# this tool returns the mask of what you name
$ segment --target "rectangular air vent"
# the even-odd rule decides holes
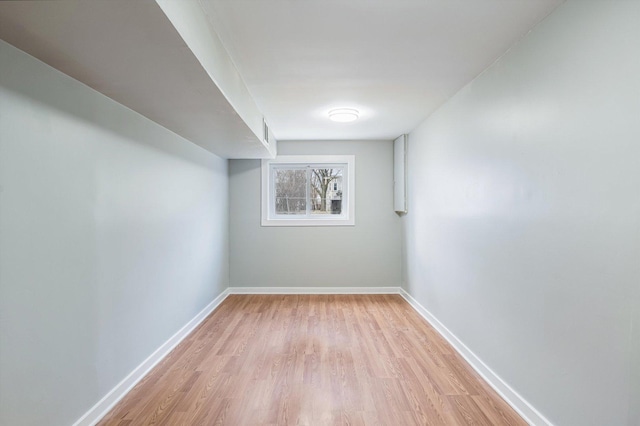
[[[263,119],[263,141],[267,144],[269,144],[269,128],[264,118]]]

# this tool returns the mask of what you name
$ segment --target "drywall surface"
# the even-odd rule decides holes
[[[231,157],[240,158],[269,158],[276,155],[276,141],[270,133],[271,143],[267,145],[263,141],[263,115],[255,103],[243,80],[215,31],[200,0],[155,0],[213,81],[229,103],[233,112],[238,115],[257,138],[245,136],[242,140],[236,141],[230,149]],[[222,120],[235,121],[236,117],[226,117]]]
[[[278,141],[278,155],[355,155],[356,184],[355,226],[335,227],[261,227],[261,162],[257,160],[229,160],[230,207],[230,280],[232,286],[245,287],[340,287],[399,286],[401,278],[400,221],[393,209],[393,149],[391,141]]]
[[[410,134],[409,159],[409,213],[403,220],[405,253],[405,288],[492,369],[550,421],[558,425],[638,425],[638,322],[637,293],[640,282],[640,57],[640,1],[577,1],[566,2],[494,65],[454,97]]]
[[[71,425],[228,286],[228,183],[226,162],[7,44],[0,43],[0,425]]]
[[[630,356],[631,362],[631,375],[630,377],[631,385],[629,397],[629,414],[628,425],[640,425],[640,289],[637,289],[635,297],[632,301],[635,315],[631,327],[631,352]]]

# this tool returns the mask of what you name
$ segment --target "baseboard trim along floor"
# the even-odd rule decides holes
[[[118,402],[185,338],[224,301],[229,294],[228,288],[212,301],[191,320],[148,357],[76,422],[72,426],[92,426],[99,422]]]
[[[541,426],[552,426],[552,423],[539,412],[495,373],[456,336],[443,325],[440,321],[403,289],[399,289],[399,293],[413,308],[417,312],[446,340],[489,385],[530,425]]]
[[[549,421],[496,374],[459,339],[451,332],[434,316],[401,287],[229,287],[210,303],[180,330],[176,333],[136,368],[76,422],[73,426],[93,426],[98,422],[154,367],[167,355],[231,294],[397,294],[401,296],[440,334],[450,343],[453,347],[486,382],[527,422],[532,425],[553,426]]]
[[[230,294],[400,294],[400,287],[229,287]]]

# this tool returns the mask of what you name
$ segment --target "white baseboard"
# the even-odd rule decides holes
[[[92,426],[99,422],[142,378],[166,356],[208,316],[229,294],[229,289],[226,289],[183,327],[171,337],[136,368],[78,420],[72,426]]]
[[[400,287],[229,287],[230,294],[400,294]]]
[[[553,426],[551,422],[547,419],[496,374],[458,338],[440,322],[440,321],[403,289],[399,292],[405,300],[453,346],[453,347],[487,383],[530,425],[535,426]]]
[[[540,413],[496,374],[460,340],[407,292],[399,287],[229,287],[217,297],[181,329],[170,338],[117,385],[76,422],[72,426],[93,426],[98,422],[154,367],[167,355],[207,317],[229,294],[399,294],[428,322],[437,330],[487,383],[516,411],[520,414],[527,423],[536,426],[553,426],[551,422]]]

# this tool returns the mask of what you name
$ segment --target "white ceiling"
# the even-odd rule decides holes
[[[215,29],[278,140],[309,139],[391,139],[410,131],[439,106],[490,65],[564,0],[200,0]],[[345,106],[360,109],[361,119],[353,123],[333,123],[327,119],[328,109]]]
[[[262,143],[262,118],[263,114],[277,140],[301,140],[392,139],[415,128],[421,121],[496,60],[564,0],[113,0],[107,1],[63,0],[0,2],[0,38],[222,157],[233,158],[272,157],[274,148]],[[335,107],[351,107],[361,111],[361,119],[352,123],[330,122],[326,112]]]

